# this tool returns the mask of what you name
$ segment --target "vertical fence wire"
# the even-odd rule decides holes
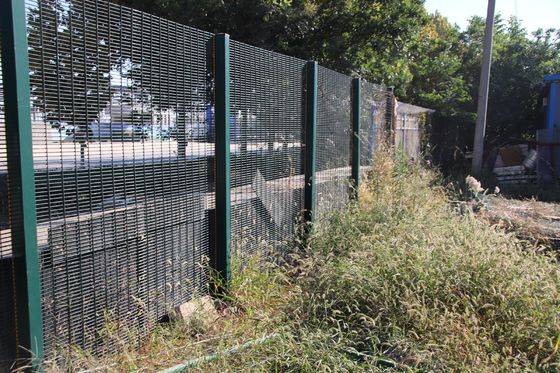
[[[347,76],[320,66],[318,72],[317,125],[317,132],[316,147],[317,151],[316,176],[317,203],[316,214],[319,219],[329,210],[342,208],[348,202],[350,194],[351,158],[352,125],[351,112],[351,78]]]
[[[283,247],[294,238],[296,220],[302,207],[303,186],[302,111],[302,74],[305,61],[237,42],[231,41],[231,126],[232,224],[233,247],[238,255],[249,256],[256,254],[264,256]]]
[[[166,314],[169,309],[207,291],[208,272],[204,265],[209,252],[208,206],[211,202],[208,164],[213,152],[213,144],[208,135],[210,113],[206,59],[210,34],[104,1],[86,0],[67,2],[52,0],[28,0],[26,4],[30,62],[34,164],[37,188],[38,234],[43,286],[44,331],[47,350],[52,351],[56,345],[75,345],[101,352],[112,346],[114,341],[144,330]]]
[[[7,170],[7,157],[6,130],[3,75],[0,73],[0,191],[0,282],[0,322],[0,371],[8,370],[16,357],[18,343],[19,339],[16,333],[17,318],[16,313],[16,293],[17,289],[15,281],[14,265],[15,265],[12,251],[10,207],[8,189],[9,180]],[[2,46],[2,35],[0,32],[0,50]],[[2,58],[0,54],[0,68],[2,65]]]
[[[361,124],[360,138],[362,146],[361,149],[361,160],[362,172],[366,172],[372,164],[376,151],[385,143],[385,126],[387,106],[387,97],[385,87],[365,81],[362,81],[362,87],[361,104],[360,108]]]
[[[46,353],[51,355],[57,347],[77,346],[101,354],[113,348],[116,341],[143,334],[172,308],[208,291],[209,274],[207,261],[215,234],[209,216],[215,207],[214,184],[215,105],[211,99],[214,91],[210,34],[102,0],[26,0],[31,90],[31,121],[36,187],[38,252],[41,268],[43,321]],[[235,254],[245,258],[281,252],[295,237],[295,225],[303,207],[304,115],[304,61],[231,40],[230,123],[232,246]],[[348,202],[352,138],[351,78],[320,66],[318,70],[316,145],[317,217],[342,207]],[[13,284],[3,85],[0,81],[0,293],[3,300],[0,310],[0,360],[10,361],[15,355]],[[362,153],[361,166],[369,166],[393,114],[392,97],[380,86],[363,81],[360,108]]]

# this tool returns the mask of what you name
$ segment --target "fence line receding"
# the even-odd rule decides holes
[[[39,359],[53,355],[56,349],[75,345],[100,354],[115,348],[114,339],[140,338],[173,307],[210,292],[210,267],[229,271],[229,252],[243,260],[256,254],[264,257],[283,252],[296,239],[297,227],[306,217],[327,218],[329,211],[346,206],[352,195],[352,176],[370,167],[375,149],[385,140],[393,118],[392,93],[382,86],[359,80],[360,96],[352,97],[353,78],[302,60],[268,51],[101,0],[26,0],[24,6],[14,0],[2,4],[24,28],[3,22],[0,38],[2,49],[0,97],[0,370],[8,369],[16,359],[28,358],[27,348]],[[10,62],[14,55],[29,62],[29,74],[9,75],[19,67]],[[27,106],[8,105],[26,96],[18,93],[29,83]],[[31,133],[27,150],[25,140],[13,135],[14,128]],[[361,143],[359,163],[351,161],[356,140]],[[39,277],[29,276],[34,260],[39,262]],[[358,134],[353,132],[353,118],[361,123]],[[31,180],[36,189],[17,189]],[[16,116],[29,108],[29,119]],[[32,162],[24,163],[30,149],[33,154]],[[221,233],[219,226],[228,230],[231,212],[231,231]],[[306,166],[313,166],[315,173],[306,173]],[[318,73],[311,80],[308,71]]]

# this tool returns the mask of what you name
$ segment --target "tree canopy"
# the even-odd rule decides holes
[[[363,77],[373,82],[393,86],[399,99],[438,110],[433,119],[432,139],[437,159],[453,162],[452,153],[471,149],[474,128],[484,27],[484,18],[473,17],[463,32],[440,14],[428,14],[422,0],[127,0],[114,0],[119,3],[210,32],[228,32],[233,39],[304,59],[314,59],[324,66],[344,73]],[[556,30],[539,30],[529,35],[517,19],[495,18],[495,37],[488,112],[487,144],[495,145],[531,138],[538,125],[539,95],[544,74],[560,73],[560,32]],[[65,72],[72,64],[63,63],[68,51],[62,50],[49,66],[30,63],[35,73],[31,78],[37,93],[51,88],[41,85],[43,75],[62,74],[68,80],[66,84],[87,93],[60,117],[71,116],[79,112],[87,123],[96,115],[99,103],[88,99],[87,91],[98,89],[88,85],[88,78]],[[62,44],[78,48],[86,46],[84,37],[63,22],[57,36],[30,32],[30,38],[68,40]],[[96,80],[103,80],[103,90],[94,94],[105,100],[109,93],[107,72],[115,62],[110,57],[102,69],[94,70]],[[56,10],[56,3],[48,0],[40,11],[52,13],[51,20],[65,9]],[[85,47],[82,60],[73,62],[88,65],[97,63]],[[75,19],[79,19],[80,7],[70,9]],[[30,55],[49,53],[53,51],[31,50]],[[40,102],[47,110],[57,102]],[[31,15],[31,31],[36,26]],[[55,100],[56,94],[47,98]]]
[[[539,30],[529,35],[516,18],[505,20],[498,15],[495,19],[495,29],[489,97],[486,137],[487,148],[533,139],[537,128],[541,125],[539,115],[540,106],[539,95],[542,89],[544,75],[560,72],[560,32],[556,30]],[[430,49],[441,42],[449,48],[449,53],[445,49],[435,50],[435,56],[420,52],[428,61],[420,64],[415,72],[407,96],[409,100],[439,110],[434,119],[433,143],[440,147],[438,156],[441,162],[453,163],[458,150],[464,151],[472,148],[482,53],[482,44],[484,36],[484,19],[480,17],[472,17],[465,32],[460,32],[453,26],[454,32],[438,31],[436,35],[444,41],[428,44]],[[426,76],[422,71],[432,71],[437,77],[436,81]]]

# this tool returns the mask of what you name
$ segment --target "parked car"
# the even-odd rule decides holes
[[[167,140],[171,138],[169,128],[165,128],[159,125],[144,125],[140,127],[140,134],[142,137],[142,139],[161,140]]]
[[[89,126],[79,125],[66,125],[65,130],[67,138],[77,142],[88,141],[108,141],[112,140],[117,141],[136,141],[151,137],[154,131],[147,129],[149,127],[136,124],[126,123],[104,123],[92,122]]]
[[[89,127],[91,132],[90,134],[94,140],[102,141],[103,140],[132,140],[136,137],[140,137],[142,133],[140,126],[138,125],[126,123],[91,123]]]

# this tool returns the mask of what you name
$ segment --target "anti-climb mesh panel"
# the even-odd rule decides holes
[[[0,301],[0,371],[8,371],[13,362],[16,357],[17,348],[15,294],[16,290],[25,291],[25,289],[20,289],[15,282],[14,269],[14,261],[12,253],[11,228],[12,215],[10,209],[10,203],[8,189],[9,184],[7,161],[8,157],[6,137],[5,107],[4,96],[4,84],[2,75],[0,73],[0,198]],[[0,48],[1,50],[2,36],[0,32]],[[0,55],[0,69],[2,66],[2,58]]]
[[[382,86],[362,81],[361,92],[360,114],[361,122],[360,134],[361,148],[361,159],[360,163],[362,172],[367,171],[368,167],[372,164],[374,155],[385,140],[386,114],[387,94],[386,89]]]
[[[231,122],[232,231],[232,245],[234,252],[245,256],[254,254],[265,255],[272,250],[280,250],[294,238],[294,225],[302,206],[303,187],[302,164],[303,159],[302,138],[302,76],[304,61],[237,42],[231,40]]]
[[[396,112],[394,132],[395,142],[395,148],[402,152],[409,160],[420,160],[422,150],[421,146],[423,131],[429,113],[429,109],[424,108],[404,103],[398,102]]]
[[[0,260],[6,260],[12,257],[11,242],[10,220],[9,209],[8,193],[7,156],[6,131],[5,114],[4,91],[3,77],[0,73],[0,188],[2,197],[0,201]],[[2,36],[0,32],[0,48],[2,41]],[[2,59],[0,54],[0,69],[2,65]]]
[[[349,198],[349,179],[351,175],[351,136],[352,132],[351,109],[351,78],[323,67],[319,66],[318,75],[317,119],[316,144],[316,188],[317,192],[316,201],[316,212],[318,219],[330,210],[345,206]]]
[[[38,226],[37,230],[41,268],[45,347],[48,354],[56,344],[73,344],[99,352],[110,346],[113,338],[126,338],[130,331],[144,330],[165,314],[170,307],[188,301],[194,294],[205,292],[208,274],[201,264],[209,254],[207,201],[209,193],[208,165],[214,149],[208,138],[209,86],[206,63],[207,43],[212,35],[104,1],[27,0],[27,12],[32,108],[33,151],[37,196]]]

